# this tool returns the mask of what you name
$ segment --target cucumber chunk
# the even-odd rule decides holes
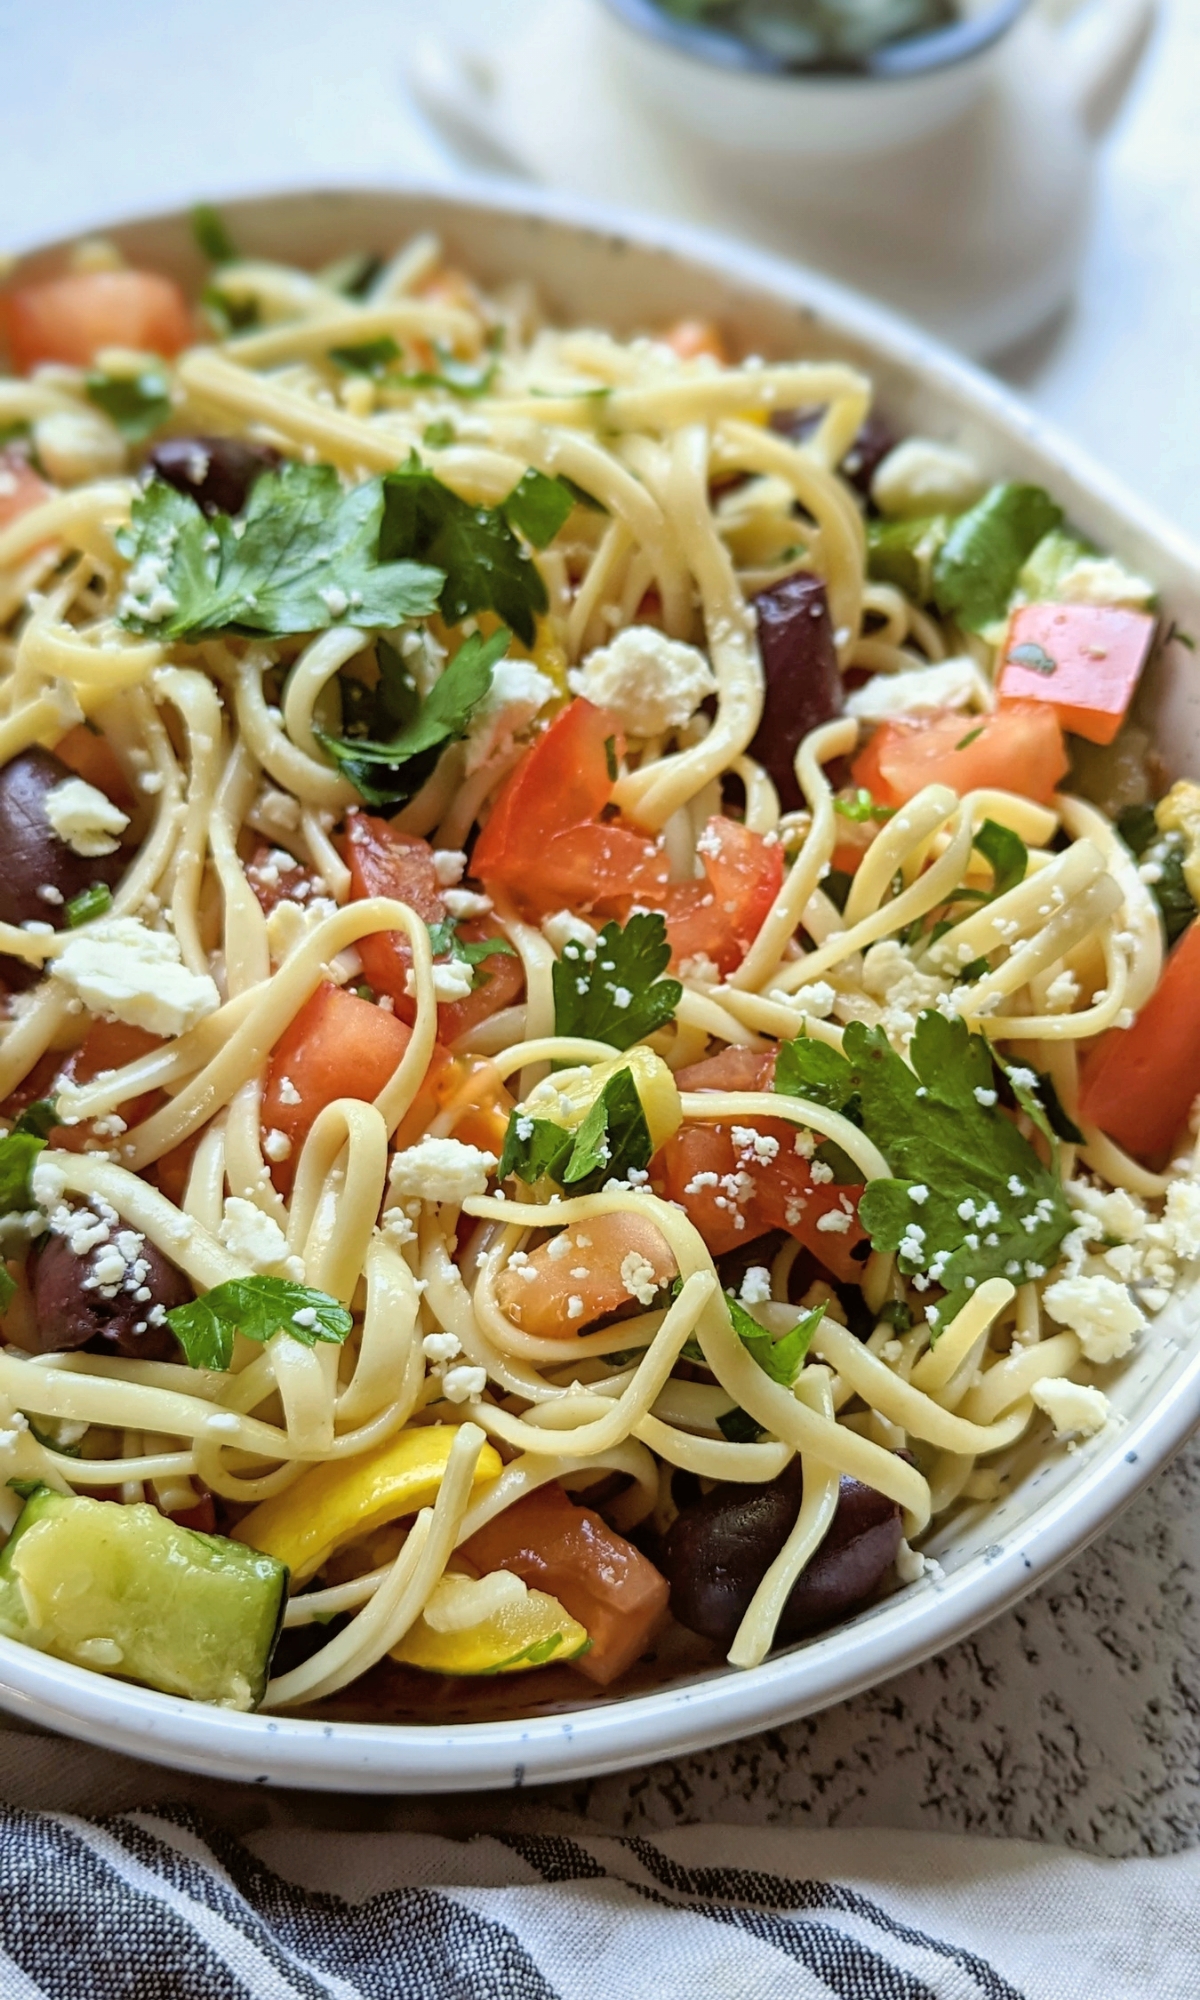
[[[0,1559],[0,1633],[66,1661],[115,1675],[161,1691],[240,1710],[251,1710],[262,1698],[287,1598],[288,1569],[274,1558],[229,1540],[183,1528],[147,1504],[127,1505],[64,1494],[41,1485],[30,1493]]]

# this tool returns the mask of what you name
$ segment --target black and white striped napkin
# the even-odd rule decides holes
[[[1190,1853],[1160,1860],[1102,1861],[1023,1843],[861,1830],[817,1833],[746,1826],[686,1829],[648,1839],[598,1834],[585,1823],[491,1800],[445,1802],[448,1818],[510,1824],[466,1839],[380,1826],[380,1801],[363,1802],[362,1819],[376,1830],[354,1832],[355,1802],[273,1795],[265,1823],[247,1829],[243,1789],[178,1778],[76,1746],[1,1730],[0,1763],[19,1802],[0,1809],[0,2000],[811,2000],[1196,2000],[1200,1992],[1200,1858]],[[64,1799],[149,1797],[168,1802],[104,1813],[34,1809],[48,1783]],[[385,1816],[429,1818],[396,1800]]]

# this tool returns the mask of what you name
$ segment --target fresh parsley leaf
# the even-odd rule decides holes
[[[1001,1071],[1015,1101],[1027,1114],[1052,1147],[1056,1138],[1079,1144],[1083,1143],[1084,1135],[1064,1110],[1052,1078],[1048,1073],[1035,1072],[1035,1083],[1031,1086],[1021,1078],[1021,1065],[1008,1066],[1000,1064]]]
[[[658,912],[638,912],[623,927],[612,921],[604,927],[593,949],[569,939],[552,971],[556,1034],[606,1042],[622,1050],[645,1039],[672,1019],[684,990],[678,980],[660,978],[671,958],[664,917]]]
[[[457,435],[454,423],[451,419],[446,418],[435,420],[427,425],[422,433],[424,443],[432,449],[441,449],[454,445]]]
[[[1020,884],[1025,878],[1028,867],[1028,850],[1023,840],[1009,828],[988,819],[983,822],[974,838],[973,847],[981,853],[993,869],[993,895],[998,898]]]
[[[973,744],[982,735],[984,726],[981,724],[971,730],[954,745],[955,751],[961,751]]]
[[[472,985],[476,986],[485,983],[489,975],[478,971],[479,966],[488,958],[499,955],[518,956],[514,946],[504,937],[492,937],[480,940],[466,940],[459,935],[457,919],[450,918],[427,926],[433,958],[449,957],[472,968]]]
[[[380,547],[381,560],[433,565],[443,574],[438,601],[445,621],[452,625],[479,611],[493,610],[530,647],[536,638],[536,616],[549,607],[545,587],[535,563],[505,518],[503,509],[475,508],[455,494],[422,465],[414,451],[407,465],[384,478],[384,511]]]
[[[769,1434],[739,1405],[729,1411],[717,1417],[717,1425],[725,1439],[732,1443],[757,1443]]]
[[[456,356],[450,349],[439,343],[435,347],[436,367],[429,369],[392,373],[389,378],[396,386],[419,389],[441,389],[465,398],[480,397],[489,391],[495,379],[497,364],[494,359],[486,363],[471,362]]]
[[[221,339],[233,333],[249,330],[259,325],[261,316],[258,300],[252,297],[239,298],[210,283],[202,290],[200,302]]]
[[[88,399],[108,417],[123,437],[132,444],[142,442],[162,426],[171,413],[170,385],[164,374],[154,368],[146,368],[134,376],[115,376],[96,371],[90,372],[84,380]]]
[[[978,503],[955,521],[932,563],[933,598],[943,616],[955,618],[961,626],[976,631],[1004,617],[1022,567],[1038,543],[1064,520],[1062,510],[1041,487],[1028,484],[1008,483],[993,486]]]
[[[223,218],[215,206],[200,202],[193,207],[191,217],[193,236],[199,250],[212,264],[222,264],[235,261],[238,255]]]
[[[866,523],[868,572],[872,579],[897,587],[917,605],[932,601],[934,563],[953,525],[950,515],[939,515],[905,520],[871,520]]]
[[[399,358],[401,351],[394,338],[386,334],[359,344],[333,347],[329,351],[329,360],[344,372],[365,375],[378,379],[385,375],[393,362]]]
[[[320,1342],[342,1343],[353,1328],[351,1311],[326,1293],[275,1277],[256,1276],[226,1281],[190,1303],[169,1310],[165,1319],[180,1343],[190,1366],[226,1371],[232,1361],[235,1333],[240,1332],[252,1340],[265,1342],[281,1329],[308,1347]]]
[[[384,499],[381,481],[369,480],[347,490],[332,467],[288,463],[257,478],[243,513],[236,521],[221,513],[207,518],[193,499],[156,478],[133,500],[131,525],[115,539],[131,566],[120,608],[120,621],[126,628],[164,640],[226,630],[283,635],[320,631],[346,618],[365,628],[387,628],[433,612],[444,579],[439,571],[407,561],[381,559],[379,551]]]
[[[30,1176],[36,1159],[45,1146],[47,1138],[31,1128],[20,1129],[19,1124],[8,1134],[0,1139],[0,1216],[27,1211],[34,1206],[30,1185]]]
[[[774,1381],[789,1389],[795,1382],[825,1311],[824,1302],[799,1318],[791,1330],[780,1338],[773,1337],[734,1296],[726,1294],[725,1299],[734,1331],[763,1371]]]
[[[851,799],[835,797],[834,808],[839,815],[854,823],[863,823],[870,819],[884,821],[894,816],[895,809],[882,805],[877,805],[869,790],[859,787]]]
[[[631,1072],[625,1067],[612,1074],[579,1126],[571,1131],[551,1121],[532,1118],[517,1108],[511,1114],[497,1176],[501,1181],[513,1173],[531,1185],[546,1177],[574,1195],[598,1191],[609,1178],[623,1178],[631,1171],[645,1171],[651,1158],[651,1136]]]
[[[855,1096],[854,1074],[850,1063],[840,1051],[802,1032],[796,1039],[780,1043],[776,1053],[773,1089],[778,1094],[801,1098],[835,1111],[844,1112]]]
[[[879,1320],[892,1326],[896,1334],[902,1334],[910,1330],[913,1324],[913,1313],[906,1300],[894,1300],[885,1301],[877,1316]]]
[[[68,901],[65,906],[65,915],[68,928],[74,928],[103,915],[111,908],[112,894],[107,884],[95,883]]]
[[[557,481],[572,497],[576,504],[592,511],[607,514],[609,510],[602,501],[588,492],[585,488],[565,474],[557,474]]]
[[[319,730],[315,732],[323,748],[369,804],[396,805],[414,796],[427,779],[446,745],[464,736],[472,718],[490,690],[494,666],[506,653],[511,636],[503,627],[486,640],[476,633],[465,641],[423,700],[419,701],[393,737],[383,744],[367,738],[335,738]],[[400,661],[389,698],[398,706],[403,699],[400,676],[405,672]]]
[[[615,784],[619,774],[619,766],[616,748],[616,735],[605,738],[604,743],[604,750],[607,775],[611,783]]]
[[[51,1131],[58,1122],[55,1100],[41,1099],[32,1103],[19,1114],[12,1128],[14,1133],[33,1136],[44,1141],[48,1140]]]
[[[1137,859],[1149,858],[1159,867],[1158,879],[1149,885],[1161,911],[1168,944],[1175,942],[1195,917],[1197,908],[1187,887],[1183,872],[1183,848],[1180,840],[1162,837],[1152,804],[1128,806],[1117,817],[1117,831]]]
[[[991,963],[988,955],[982,955],[970,961],[960,969],[957,981],[961,984],[971,984],[984,977],[991,971]]]
[[[564,482],[530,467],[503,503],[503,512],[510,525],[517,530],[536,548],[541,549],[552,541],[573,510],[576,503],[574,491]]]
[[[861,1099],[863,1128],[886,1155],[896,1178],[870,1182],[859,1202],[859,1217],[876,1247],[898,1252],[901,1270],[941,1285],[947,1294],[930,1312],[933,1336],[947,1326],[983,1279],[1000,1274],[1019,1279],[1050,1269],[1071,1220],[1058,1177],[1047,1170],[1010,1120],[999,1111],[992,1051],[984,1036],[970,1034],[963,1020],[928,1010],[920,1014],[912,1042],[910,1067],[892,1050],[882,1031],[851,1022],[843,1036],[847,1064]],[[910,1188],[925,1190],[914,1201]]]
[[[331,289],[353,298],[364,298],[383,269],[383,259],[376,253],[359,252],[349,254],[324,267],[318,274],[321,282]]]

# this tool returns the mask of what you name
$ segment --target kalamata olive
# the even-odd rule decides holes
[[[281,455],[271,448],[230,437],[206,436],[169,437],[156,444],[148,454],[148,463],[157,475],[198,503],[206,514],[223,513],[236,516],[242,510],[253,484],[262,473],[279,465]]]
[[[732,1641],[760,1581],[783,1546],[795,1522],[804,1487],[798,1458],[774,1481],[756,1486],[725,1481],[680,1513],[664,1539],[658,1561],[669,1582],[671,1613],[687,1628],[727,1648]],[[859,1482],[843,1476],[836,1513],[828,1535],[790,1593],[777,1627],[776,1642],[785,1643],[843,1618],[871,1598],[893,1566],[901,1538],[900,1514],[894,1503]]]
[[[12,758],[0,771],[0,921],[15,925],[37,920],[60,930],[66,922],[65,905],[99,882],[113,888],[123,872],[128,858],[119,848],[109,854],[89,857],[76,853],[53,829],[44,807],[47,794],[75,775],[61,760],[42,748],[31,748]],[[10,990],[23,990],[39,976],[35,968],[13,957],[0,958],[0,978]]]
[[[869,500],[872,480],[879,465],[900,440],[884,419],[872,412],[865,419],[841,463],[840,471],[865,500]],[[825,412],[815,409],[774,412],[769,420],[772,430],[799,443],[815,430]]]
[[[149,1241],[118,1223],[108,1230],[108,1240],[79,1254],[72,1246],[72,1234],[52,1234],[42,1239],[32,1259],[30,1275],[38,1352],[50,1353],[88,1347],[95,1351],[142,1359],[178,1358],[177,1342],[160,1314],[193,1299],[191,1283]],[[78,1229],[89,1235],[87,1211],[78,1211]]]
[[[762,718],[749,750],[774,780],[785,812],[802,804],[794,769],[795,752],[806,733],[841,713],[843,693],[825,587],[821,578],[798,572],[758,595],[754,601],[765,677],[765,697]]]

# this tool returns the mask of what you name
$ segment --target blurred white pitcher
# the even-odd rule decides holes
[[[410,75],[420,103],[462,156],[604,200],[681,215],[792,255],[883,299],[973,355],[994,355],[1043,325],[1070,297],[1086,237],[1097,143],[1119,108],[1153,21],[1156,0],[1080,0],[1068,10],[1035,0],[966,0],[959,23],[880,51],[869,72],[790,71],[666,12],[651,0],[548,0],[522,31],[485,55],[464,57],[428,43],[416,53]]]

